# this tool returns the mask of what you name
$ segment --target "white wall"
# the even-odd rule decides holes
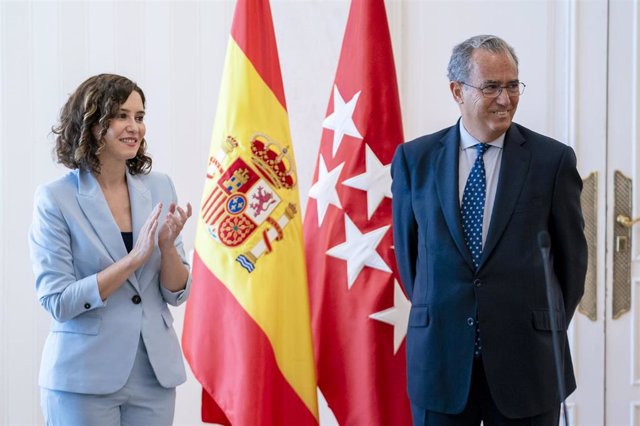
[[[155,169],[171,174],[181,199],[199,205],[224,57],[235,3],[231,0],[171,1],[22,1],[0,0],[0,323],[0,425],[41,425],[37,380],[40,352],[48,330],[48,318],[36,301],[26,238],[32,212],[32,196],[36,186],[65,172],[53,163],[50,129],[69,93],[88,76],[106,71],[123,74],[138,82],[147,96],[147,138]],[[562,3],[542,0],[520,1],[386,1],[396,56],[406,140],[452,124],[459,116],[447,90],[446,65],[453,44],[477,33],[496,33],[514,45],[521,59],[521,78],[528,85],[516,119],[523,124],[561,139],[566,133],[563,98],[556,78],[568,70],[562,58],[564,45],[557,46],[557,29],[562,27]],[[324,117],[335,72],[349,5],[348,0],[271,0],[299,176],[303,207],[311,180]],[[199,386],[191,376],[178,390],[176,425],[199,425]],[[194,220],[183,230],[187,249],[193,248]],[[174,309],[177,332],[181,333],[183,308]]]
[[[49,319],[36,300],[26,238],[31,216],[33,192],[37,185],[57,177],[66,170],[52,161],[53,140],[50,130],[67,96],[88,76],[103,72],[113,72],[128,76],[142,86],[147,98],[147,138],[154,168],[169,173],[173,178],[180,198],[197,206],[200,201],[223,64],[235,1],[156,1],[140,2],[118,1],[4,1],[0,1],[0,163],[1,177],[0,277],[0,425],[33,425],[41,423],[37,377],[41,351],[49,326]],[[327,104],[348,11],[347,2],[316,2],[275,1],[272,6],[300,175],[301,194],[306,194],[310,184],[323,119]],[[179,388],[175,423],[181,425],[199,424],[200,387],[191,375],[188,383]],[[190,221],[184,231],[186,248],[192,249],[196,221]],[[177,333],[181,334],[184,306],[174,309]]]

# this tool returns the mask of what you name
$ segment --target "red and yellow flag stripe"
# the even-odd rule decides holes
[[[215,204],[219,212],[213,219],[201,210],[196,237],[192,288],[186,311],[183,341],[185,355],[202,386],[233,424],[315,424],[318,420],[315,370],[313,356],[304,251],[297,184],[281,187],[276,184],[269,187],[279,202],[266,219],[237,246],[224,245],[215,233],[217,228],[211,221],[228,211]],[[278,145],[288,172],[296,180],[289,124],[270,9],[267,0],[238,0],[228,45],[209,158],[216,165],[210,168],[203,194],[202,206],[207,205],[231,166],[238,158],[248,165],[256,163],[251,143],[258,134]],[[251,273],[238,260],[241,256],[261,245],[264,250],[253,260]],[[224,144],[230,136],[236,144],[231,147]]]

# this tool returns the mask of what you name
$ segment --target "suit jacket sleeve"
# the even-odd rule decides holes
[[[185,288],[176,292],[172,292],[166,288],[161,283],[160,287],[162,296],[165,302],[173,306],[178,306],[186,301],[190,292],[191,284],[191,278],[190,265],[186,258],[184,248],[182,237],[182,233],[177,236],[175,243],[176,249],[182,260],[183,264],[187,269],[189,271]],[[171,201],[177,204],[177,196],[174,185],[171,179],[167,176],[168,183],[171,189]]]
[[[565,313],[568,321],[571,319],[584,291],[584,281],[586,273],[588,252],[586,240],[584,234],[584,222],[582,214],[580,196],[582,188],[582,181],[576,168],[576,157],[571,147],[566,147],[560,162],[555,181],[555,187],[549,228],[550,232],[554,271],[563,292]]]
[[[417,248],[418,242],[418,226],[414,216],[412,204],[411,178],[409,168],[406,161],[403,145],[399,145],[392,161],[392,202],[393,228],[395,255],[402,285],[411,301],[416,271]]]
[[[97,273],[78,279],[75,274],[71,249],[71,235],[66,221],[61,212],[55,192],[44,185],[38,189],[35,194],[33,219],[29,234],[29,243],[38,299],[43,307],[59,322],[65,322],[91,309],[105,306],[100,296],[97,281]]]

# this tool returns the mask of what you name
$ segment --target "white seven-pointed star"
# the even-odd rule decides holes
[[[392,198],[391,187],[391,183],[390,164],[384,165],[380,162],[371,148],[366,144],[366,150],[365,159],[366,169],[365,173],[355,176],[342,182],[343,185],[362,190],[367,191],[367,207],[368,219],[370,219],[377,208],[385,197]]]
[[[400,346],[406,335],[411,304],[404,294],[397,280],[394,280],[394,306],[370,315],[370,318],[392,325],[394,328],[394,355],[396,354]]]
[[[357,92],[352,99],[345,103],[338,89],[337,85],[334,85],[334,97],[333,95],[334,111],[330,115],[326,117],[323,123],[323,127],[334,131],[332,150],[332,154],[334,157],[342,141],[344,135],[348,135],[362,140],[362,136],[356,127],[352,117],[361,91]]]
[[[332,204],[341,209],[341,204],[337,192],[336,187],[339,176],[344,165],[343,162],[329,172],[321,154],[319,160],[318,179],[311,187],[309,191],[309,197],[316,199],[318,219],[318,226],[321,226],[327,209],[329,204]]]
[[[390,227],[389,225],[381,227],[367,233],[362,234],[346,213],[345,215],[345,225],[346,241],[329,249],[326,253],[329,256],[345,260],[347,263],[348,289],[350,289],[361,271],[366,266],[390,273],[391,270],[376,250],[378,245]]]

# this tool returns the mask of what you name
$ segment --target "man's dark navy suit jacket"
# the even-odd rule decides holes
[[[407,335],[408,394],[413,403],[426,409],[446,413],[459,413],[465,406],[470,387],[475,335],[475,318],[479,321],[482,343],[482,360],[493,399],[502,413],[509,417],[528,417],[552,410],[559,404],[542,258],[538,243],[538,233],[546,230],[550,235],[554,292],[557,304],[553,310],[562,330],[565,390],[570,394],[576,387],[573,369],[565,331],[583,293],[587,261],[587,247],[583,231],[584,226],[580,203],[582,182],[576,168],[576,156],[570,147],[514,123],[506,133],[500,173],[492,216],[479,267],[475,269],[463,236],[458,189],[458,174],[460,135],[458,125],[398,146],[392,165],[393,219],[395,252],[402,283],[412,304]]]

